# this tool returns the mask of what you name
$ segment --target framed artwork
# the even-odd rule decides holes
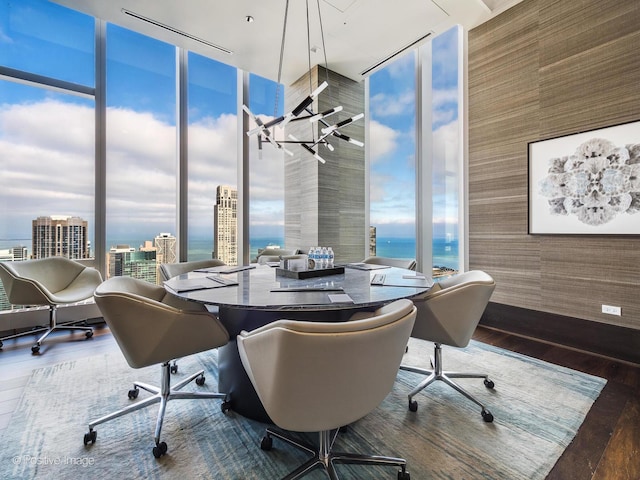
[[[529,210],[529,234],[640,234],[640,121],[623,124],[550,139],[528,143]]]

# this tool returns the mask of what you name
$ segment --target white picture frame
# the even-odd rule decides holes
[[[528,222],[529,234],[565,234],[632,235],[640,234],[640,120],[627,123],[539,141],[528,142],[528,183],[529,217]]]

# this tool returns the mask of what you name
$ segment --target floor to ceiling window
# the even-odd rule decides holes
[[[0,261],[17,261],[54,255],[78,259],[93,257],[91,242],[94,237],[94,184],[95,174],[94,151],[94,102],[92,93],[94,85],[94,22],[92,18],[41,0],[4,1],[0,2],[0,65],[7,80],[0,80],[0,208]],[[10,309],[4,291],[0,286],[0,310]],[[55,231],[63,235],[49,235]]]
[[[377,256],[412,259],[416,257],[415,242],[415,151],[416,147],[415,108],[416,89],[415,78],[416,61],[414,52],[409,52],[370,77],[370,124],[369,128],[370,158],[370,222],[373,237],[375,228],[375,252]],[[372,247],[370,253],[374,254]]]
[[[157,265],[159,246],[180,243],[177,221],[179,194],[176,180],[181,160],[178,139],[188,138],[187,258],[191,260],[210,258],[214,249],[214,223],[216,192],[220,185],[237,189],[240,132],[238,128],[238,70],[194,53],[187,53],[187,136],[178,135],[178,96],[176,92],[178,51],[176,47],[114,25],[106,24],[106,179],[96,173],[95,136],[96,89],[96,56],[95,19],[45,0],[0,1],[0,166],[3,172],[0,191],[0,261],[34,256],[32,243],[33,221],[43,218],[43,225],[65,218],[75,224],[86,222],[87,243],[83,248],[69,249],[69,256],[92,257],[97,218],[106,218],[106,225],[101,225],[107,250],[96,261],[106,276],[127,274],[157,282]],[[371,76],[369,83],[370,223],[375,229],[376,255],[404,258],[416,258],[416,138],[425,133],[416,131],[416,72],[418,55],[411,51]],[[459,101],[459,28],[455,28],[432,39],[432,92],[427,95],[434,115],[429,140],[433,146],[433,264],[457,268],[460,256],[458,241],[460,163]],[[260,150],[256,136],[250,137],[249,144],[249,258],[255,258],[259,248],[284,244],[284,152],[264,141]],[[255,75],[249,75],[249,109],[265,121],[283,113],[285,87]],[[107,184],[103,205],[94,193],[103,180]],[[275,136],[282,136],[281,129],[275,128]]]
[[[432,158],[433,190],[432,194],[433,208],[433,265],[441,268],[443,272],[459,269],[460,256],[459,251],[459,184],[461,180],[460,168],[461,162],[461,143],[459,119],[459,100],[460,96],[459,73],[459,27],[455,27],[434,38],[432,42],[432,89],[431,96],[432,122]]]
[[[211,259],[214,249],[214,219],[217,187],[228,186],[237,189],[237,105],[237,69],[213,60],[190,52],[188,56],[188,233],[188,260]]]
[[[257,135],[252,135],[250,141],[250,201],[249,221],[250,235],[250,259],[255,259],[259,250],[269,246],[279,246],[284,248],[284,157],[285,153],[268,142],[263,142],[259,147]],[[249,81],[250,109],[252,113],[260,118],[264,123],[283,114],[284,102],[284,86],[256,75],[252,74]],[[277,126],[271,130],[276,138],[283,140],[283,130]],[[252,128],[256,125],[252,121]]]
[[[156,237],[162,238],[161,234],[176,235],[176,180],[177,164],[175,47],[109,23],[107,27],[106,93],[107,112],[106,183],[106,216],[107,276],[128,275],[157,283]]]

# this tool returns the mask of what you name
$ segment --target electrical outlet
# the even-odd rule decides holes
[[[603,303],[602,308],[602,313],[613,315],[621,316],[621,307],[616,306],[604,305]]]

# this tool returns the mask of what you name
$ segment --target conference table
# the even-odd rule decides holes
[[[165,283],[165,289],[184,300],[202,303],[216,313],[230,335],[230,343],[218,349],[218,391],[227,393],[232,411],[261,422],[271,423],[244,369],[238,351],[236,337],[243,330],[249,331],[280,319],[288,319],[310,321],[347,321],[356,311],[373,310],[400,298],[411,298],[428,291],[433,284],[432,279],[417,272],[399,268],[359,263],[351,263],[323,271],[293,272],[277,268],[276,264],[255,264],[237,267],[222,266],[198,270],[172,278]],[[308,279],[292,277],[312,275]]]

